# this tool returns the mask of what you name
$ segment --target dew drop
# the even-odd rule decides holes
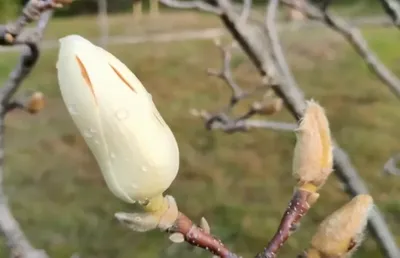
[[[143,172],[147,172],[148,171],[147,167],[143,166],[142,165],[141,169]]]
[[[139,222],[141,221],[141,218],[138,216],[134,218],[134,221]]]
[[[101,143],[97,140],[95,140],[95,144],[98,145]]]
[[[110,156],[112,159],[115,159],[116,155],[113,153],[111,153]]]
[[[117,119],[122,120],[123,120],[127,119],[129,115],[128,111],[124,109],[121,109],[117,111],[116,114]]]
[[[83,136],[86,138],[91,138],[93,136],[89,131],[85,130],[83,132]]]
[[[75,105],[68,105],[68,109],[70,113],[70,114],[75,115],[77,115],[78,114],[77,109]]]
[[[140,201],[137,202],[141,205],[144,205],[145,206],[149,204],[149,200],[142,200]]]
[[[151,101],[152,99],[152,94],[148,93],[148,96]]]
[[[97,131],[95,129],[91,128],[90,129],[89,131],[92,133],[96,133]]]

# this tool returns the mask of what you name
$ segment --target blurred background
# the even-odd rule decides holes
[[[213,40],[220,37],[224,43],[231,40],[217,16],[201,12],[168,9],[161,5],[151,10],[149,1],[142,1],[142,12],[129,0],[108,0],[106,8],[94,0],[77,0],[69,6],[57,11],[46,30],[41,58],[28,79],[24,81],[24,87],[41,91],[46,94],[46,109],[34,116],[16,110],[7,117],[5,189],[15,216],[34,246],[46,249],[52,257],[70,257],[73,252],[87,258],[211,257],[207,252],[187,246],[172,244],[165,235],[157,230],[145,233],[132,232],[120,225],[113,215],[118,211],[132,211],[132,207],[115,198],[106,187],[98,167],[84,141],[73,124],[60,97],[55,65],[59,38],[71,34],[79,34],[103,46],[123,61],[138,77],[152,95],[156,105],[178,140],[181,156],[181,167],[177,178],[167,192],[176,198],[179,208],[197,223],[203,215],[211,225],[212,233],[220,237],[231,248],[245,257],[252,257],[266,245],[276,229],[293,191],[294,181],[291,176],[292,157],[295,140],[294,133],[258,129],[243,133],[227,134],[220,131],[207,131],[202,120],[190,114],[192,108],[218,111],[230,98],[230,90],[220,79],[206,75],[207,68],[218,68],[221,64],[220,53]],[[280,37],[289,63],[300,86],[308,99],[314,98],[326,109],[333,135],[347,152],[369,188],[377,206],[382,210],[392,232],[400,246],[400,178],[387,176],[382,173],[383,165],[389,157],[399,150],[400,103],[382,82],[369,71],[364,61],[342,37],[323,26],[297,26],[285,18],[288,11],[282,8],[280,15]],[[334,1],[333,10],[347,19],[365,21],[358,25],[371,47],[385,64],[396,74],[400,76],[400,35],[399,30],[380,22],[387,17],[377,1],[357,0]],[[321,197],[302,221],[300,229],[290,238],[278,257],[293,257],[308,245],[317,225],[328,215],[350,199],[333,174],[321,191]],[[254,67],[242,53],[233,56],[233,69],[236,80],[244,89],[260,85],[261,79]],[[19,48],[0,48],[0,83],[5,82],[18,59]],[[2,0],[0,4],[0,19],[4,24],[19,15],[24,1]],[[366,240],[354,257],[373,258],[383,257],[372,237],[368,234]],[[255,0],[251,18],[262,22],[266,1]],[[288,112],[283,110],[267,119],[294,122]],[[8,257],[8,250],[0,240],[0,257]],[[237,109],[247,109],[249,102]]]

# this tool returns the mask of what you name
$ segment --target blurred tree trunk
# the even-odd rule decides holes
[[[158,16],[159,14],[159,1],[157,0],[150,0],[150,15],[153,16]]]
[[[137,20],[142,18],[142,0],[134,0],[133,3],[133,18]]]
[[[100,46],[105,47],[107,46],[109,34],[108,14],[107,13],[107,0],[98,0],[98,23],[100,34]]]

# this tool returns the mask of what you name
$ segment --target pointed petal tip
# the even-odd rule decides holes
[[[92,47],[95,45],[94,44],[85,38],[79,35],[75,34],[71,34],[71,35],[66,36],[59,39],[60,49],[72,49],[70,48],[76,49],[80,49],[88,47]]]

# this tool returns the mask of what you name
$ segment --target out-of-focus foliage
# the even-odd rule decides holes
[[[19,5],[16,1],[12,0],[1,0],[0,3],[0,22],[5,22],[9,19],[14,17],[16,14],[17,9],[18,11]]]
[[[97,0],[75,0],[73,4],[59,10],[56,15],[61,16],[65,16],[81,14],[93,14],[97,12]],[[110,13],[125,12],[131,12],[132,10],[133,0],[107,0],[108,10]],[[0,19],[4,19],[3,17],[15,14],[16,7],[18,7],[18,5],[22,6],[27,0],[14,1],[12,0],[0,0]],[[348,6],[350,7],[362,4],[370,6],[372,10],[378,3],[379,5],[378,1],[372,0],[334,0],[334,6]],[[254,6],[260,6],[265,4],[266,0],[253,0]],[[142,0],[144,10],[147,10],[149,5],[149,0]],[[310,0],[315,3],[322,2],[322,0]],[[241,0],[234,0],[234,2],[240,3],[244,2]]]

